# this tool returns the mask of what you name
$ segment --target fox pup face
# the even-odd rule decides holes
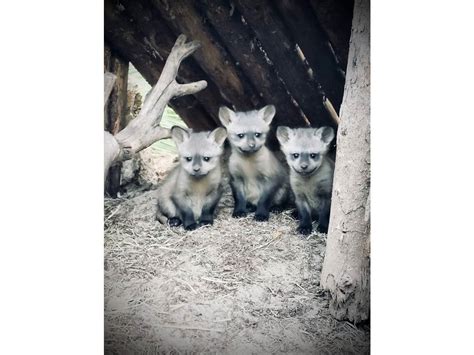
[[[324,155],[327,153],[329,145],[334,137],[334,130],[330,127],[322,127],[318,129],[312,128],[303,128],[291,129],[288,127],[280,126],[277,129],[276,135],[287,160],[289,166],[296,172],[301,175],[310,175],[318,170],[322,163]]]
[[[268,132],[270,128],[270,124],[276,112],[274,105],[267,105],[261,109],[244,112],[235,112],[224,106],[219,109],[219,117],[222,124],[226,127],[230,144],[239,151],[244,154],[251,154],[257,152],[265,143]]]
[[[181,165],[188,174],[194,177],[199,178],[206,176],[211,171],[217,167],[220,163],[220,157],[223,152],[223,144],[227,136],[226,128],[221,127],[217,128],[211,132],[203,132],[195,133],[190,130],[174,125],[171,129],[171,136],[177,146]]]

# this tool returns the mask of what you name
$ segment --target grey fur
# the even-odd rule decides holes
[[[223,190],[222,185],[222,170],[221,157],[223,153],[223,144],[227,136],[226,130],[220,127],[211,132],[202,132],[196,133],[175,125],[171,130],[171,135],[177,146],[180,160],[180,165],[170,172],[158,189],[158,209],[156,217],[163,224],[168,222],[172,225],[178,225],[182,222],[185,229],[195,229],[199,224],[213,224],[214,212]]]
[[[247,214],[251,206],[256,207],[255,219],[260,221],[268,220],[270,207],[281,206],[288,199],[289,185],[288,171],[284,166],[265,145],[271,122],[275,114],[275,108],[272,104],[257,110],[242,112],[235,112],[226,107],[221,107],[219,111],[219,117],[222,123],[227,129],[228,137],[232,150],[229,160],[229,172],[231,176],[231,185],[235,203],[233,217],[241,217]]]
[[[276,134],[286,158],[290,169],[290,182],[292,190],[294,194],[300,221],[298,231],[303,234],[309,234],[312,230],[312,220],[318,218],[318,227],[320,231],[327,232],[329,217],[334,169],[334,163],[330,158],[326,156],[330,144],[334,137],[334,131],[331,127],[311,128],[303,128],[291,129],[281,125],[277,130]]]

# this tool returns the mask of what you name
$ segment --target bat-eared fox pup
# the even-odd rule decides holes
[[[299,219],[298,233],[309,235],[312,231],[312,219],[318,219],[318,231],[326,233],[328,228],[334,168],[334,162],[326,156],[330,143],[334,137],[334,131],[331,127],[291,129],[281,125],[277,130],[276,135],[290,168],[290,182],[295,198]]]
[[[192,230],[201,225],[212,224],[216,207],[222,194],[222,183],[221,156],[223,152],[223,144],[227,136],[226,128],[220,127],[215,129],[211,132],[201,132],[197,133],[174,125],[171,130],[171,135],[178,149],[180,163],[166,178],[158,189],[158,209],[156,217],[163,224],[167,223],[171,226],[178,226],[182,223],[185,230]]]
[[[232,150],[229,160],[230,183],[235,204],[232,217],[244,217],[250,211],[255,211],[255,221],[266,221],[269,217],[270,208],[280,209],[282,204],[286,202],[289,189],[288,173],[285,167],[265,145],[267,135],[270,129],[270,124],[275,114],[275,109],[274,105],[268,105],[259,110],[244,112],[235,112],[226,107],[220,107],[219,116],[221,122],[227,129],[228,137]]]

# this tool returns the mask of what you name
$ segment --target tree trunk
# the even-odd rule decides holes
[[[165,108],[169,101],[174,97],[178,97],[193,94],[205,88],[207,84],[205,80],[184,84],[179,84],[176,79],[181,61],[190,55],[199,47],[199,43],[194,41],[187,43],[185,35],[180,35],[176,41],[166,62],[160,77],[156,84],[147,96],[140,112],[137,117],[130,122],[126,127],[115,135],[108,132],[104,132],[104,182],[110,166],[117,162],[129,159],[135,154],[161,139],[170,137],[170,133],[168,129],[164,128],[159,125]],[[108,75],[105,75],[105,87],[107,90]]]
[[[370,127],[369,123],[370,79],[370,0],[355,0],[354,13],[345,88],[340,117],[341,122],[338,130],[337,139],[336,166],[335,170],[331,213],[326,253],[321,278],[321,286],[331,292],[330,310],[334,317],[340,320],[345,319],[355,323],[368,319],[370,307],[370,228],[369,196],[370,174]]]

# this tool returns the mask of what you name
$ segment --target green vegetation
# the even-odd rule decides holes
[[[185,123],[181,119],[174,111],[171,107],[167,106],[163,115],[160,125],[166,128],[170,128],[175,125],[183,127],[187,127]],[[158,151],[162,152],[166,152],[175,154],[177,151],[174,142],[170,139],[163,139],[153,144],[152,147]]]
[[[128,80],[128,84],[129,88],[133,88],[142,95],[143,99],[151,88],[151,87],[131,63],[130,63],[129,67]],[[166,128],[170,128],[174,125],[178,125],[183,127],[187,127],[185,123],[181,119],[174,111],[171,107],[167,106],[164,112],[160,125]],[[162,152],[166,152],[175,154],[177,151],[174,142],[170,139],[164,139],[152,145],[153,149]]]

